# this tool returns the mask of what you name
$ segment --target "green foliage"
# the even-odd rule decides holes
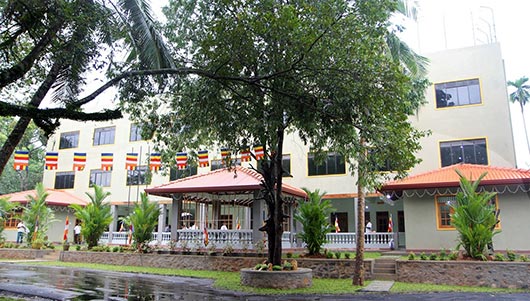
[[[439,252],[439,259],[443,261],[443,260],[447,260],[448,256],[448,254],[447,250],[443,249]]]
[[[528,260],[528,256],[524,254],[523,254],[519,256],[519,260],[522,262],[527,262]]]
[[[310,255],[319,254],[321,247],[326,241],[326,234],[332,231],[332,227],[329,222],[329,216],[334,210],[329,200],[323,200],[322,197],[327,193],[323,192],[321,193],[318,189],[312,192],[304,188],[304,190],[309,195],[307,201],[302,201],[299,203],[298,212],[294,215],[295,220],[301,223],[303,230],[298,235],[306,245],[307,248]]]
[[[329,252],[325,253],[326,258],[328,259],[332,259],[333,257],[333,253]]]
[[[28,244],[33,246],[32,242],[38,240],[38,243],[33,244],[40,249],[42,243],[43,245],[50,223],[54,222],[54,214],[51,208],[47,207],[46,200],[49,194],[46,191],[42,183],[38,183],[35,188],[36,192],[35,196],[27,195],[28,203],[24,210],[22,219],[29,231],[28,235],[26,235],[26,240]]]
[[[157,202],[150,202],[147,194],[143,193],[141,195],[141,200],[139,203],[135,203],[133,211],[129,217],[129,219],[132,224],[134,230],[132,234],[135,243],[137,248],[140,252],[149,250],[145,248],[152,239],[152,234],[158,221],[158,218],[160,214]]]
[[[273,271],[281,271],[283,269],[282,266],[278,265],[273,265],[272,268]]]
[[[337,252],[339,251],[335,252],[335,257],[336,259],[340,259],[341,257],[341,252]]]
[[[351,255],[351,253],[347,252],[345,254],[344,252],[345,259],[350,259]]]
[[[409,252],[408,257],[409,260],[414,260],[417,258],[415,258],[416,256],[414,252]]]
[[[506,256],[509,261],[515,261],[517,258],[517,254],[511,250],[506,250]]]
[[[506,257],[501,253],[496,253],[494,256],[494,260],[497,261],[506,261]]]
[[[498,221],[495,212],[496,212],[495,205],[490,202],[494,198],[495,193],[489,192],[477,193],[476,191],[481,180],[485,177],[486,173],[482,174],[475,182],[468,181],[457,169],[456,171],[460,178],[460,186],[461,190],[456,194],[456,204],[450,204],[454,211],[451,217],[452,224],[458,232],[458,236],[459,246],[463,247],[469,257],[477,259],[484,259],[487,245],[492,242],[493,236],[500,232],[494,229]]]
[[[422,252],[420,255],[420,259],[423,260],[427,260],[428,258],[428,256],[424,253],[426,252]]]
[[[85,193],[92,200],[88,205],[84,207],[77,204],[73,204],[69,206],[75,210],[75,215],[82,223],[82,228],[81,232],[90,249],[98,245],[98,241],[102,234],[112,221],[113,219],[110,205],[103,202],[110,194],[110,192],[104,192],[102,186],[94,185],[94,194]]]
[[[432,253],[429,255],[429,259],[432,260],[437,260],[437,254],[436,253]]]
[[[451,260],[457,260],[458,258],[458,251],[454,251],[450,253],[448,257],[450,261]]]
[[[8,201],[8,199],[4,198],[0,198],[0,243],[4,241],[5,239],[3,234],[5,221],[5,217],[13,210],[16,205],[16,204],[13,203]]]

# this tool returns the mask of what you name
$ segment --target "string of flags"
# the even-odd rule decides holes
[[[23,150],[16,150],[14,156],[14,170],[27,170],[29,163],[29,151]],[[74,152],[72,169],[75,171],[82,171],[86,168],[87,153]],[[58,169],[59,152],[46,152],[45,159],[45,170],[54,170]],[[112,171],[114,166],[113,161],[114,157],[113,153],[101,153],[101,170],[108,171]],[[150,153],[148,161],[150,171],[159,171],[161,168],[161,153]],[[126,153],[125,170],[135,170],[138,166],[138,153]],[[188,165],[188,154],[185,152],[178,152],[175,158],[178,169],[186,169]],[[199,167],[206,167],[210,166],[209,159],[209,154],[208,150],[200,150],[198,153],[198,161]],[[251,160],[251,152],[250,148],[246,147],[240,150],[241,158],[241,162],[247,162]],[[263,146],[254,146],[254,155],[257,160],[264,159],[264,150]],[[225,148],[221,148],[221,157],[223,161],[231,156],[231,151]]]

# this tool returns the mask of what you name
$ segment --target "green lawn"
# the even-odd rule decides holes
[[[164,268],[141,267],[129,266],[119,266],[99,264],[63,262],[31,262],[27,264],[50,266],[55,266],[85,268],[100,270],[105,270],[121,272],[144,273],[177,276],[204,278],[214,279],[214,287],[222,289],[260,294],[354,294],[360,287],[352,285],[352,279],[313,279],[313,286],[309,288],[288,290],[268,289],[261,289],[248,287],[240,285],[240,277],[239,272],[199,271],[193,270],[183,270]],[[512,293],[517,292],[523,292],[523,290],[490,288],[482,287],[471,287],[440,285],[403,283],[396,282],[391,291],[395,293],[428,292],[504,292]],[[368,280],[366,284],[371,283]]]

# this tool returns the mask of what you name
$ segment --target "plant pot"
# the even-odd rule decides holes
[[[63,245],[63,251],[69,251],[70,245],[71,244],[66,243],[64,244]]]

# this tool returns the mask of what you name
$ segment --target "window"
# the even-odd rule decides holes
[[[57,189],[70,189],[74,188],[75,174],[72,170],[68,172],[57,172],[55,178],[55,183],[54,188]]]
[[[212,171],[226,167],[226,161],[224,161],[220,159],[215,159],[217,160],[211,160],[211,171]],[[241,166],[241,159],[239,158],[235,158],[237,159],[232,159],[232,166]]]
[[[142,129],[140,125],[132,123],[130,129],[130,139],[128,139],[132,142],[135,141],[139,141],[144,140],[142,137]]]
[[[466,80],[442,83],[435,84],[436,102],[436,107],[439,108],[455,106],[461,106],[481,103],[480,85],[478,79],[469,79],[471,80]]]
[[[115,135],[115,127],[114,126],[110,127],[98,128],[94,130],[94,140],[93,145],[99,145],[112,144],[114,143]]]
[[[185,169],[171,168],[170,171],[170,181],[172,181],[190,176],[198,174],[197,173],[197,165],[191,165],[188,161],[188,165]]]
[[[441,163],[442,167],[462,163],[488,165],[487,149],[486,144],[486,139],[475,139],[471,140],[465,140],[444,142],[440,142],[440,149]]]
[[[439,195],[435,197],[436,210],[437,226],[438,229],[448,229],[453,230],[455,229],[451,222],[451,216],[454,212],[452,207],[456,202],[456,195]],[[491,200],[490,204],[495,203],[495,207],[498,208],[498,201],[496,196]],[[500,223],[498,223],[495,229],[500,229]],[[492,214],[496,214],[496,212],[492,212]]]
[[[405,224],[404,211],[398,211],[397,213],[398,217],[398,221],[397,219],[398,225],[398,232],[405,232]]]
[[[71,132],[61,133],[60,136],[60,142],[59,149],[77,148],[78,147],[79,139],[79,131],[74,131],[76,132]]]
[[[146,185],[150,184],[151,179],[151,175],[148,166],[137,166],[135,170],[129,170],[127,173],[127,180],[126,185]]]
[[[112,172],[110,171],[96,170],[91,170],[90,178],[89,187],[94,187],[92,186],[96,185],[104,187],[110,187],[111,185],[111,176]]]
[[[341,174],[345,174],[345,162],[343,156],[337,153],[328,153],[327,157],[325,158],[323,162],[319,163],[316,162],[314,154],[310,153],[308,155],[308,176],[324,175]]]
[[[282,164],[283,172],[282,177],[291,177],[291,155],[289,154],[283,154],[282,157]],[[262,165],[258,164],[257,170],[260,171],[262,170],[261,166]]]
[[[4,222],[4,228],[7,229],[12,229],[16,228],[16,227],[20,221],[20,219],[19,219],[22,215],[23,214],[23,210],[21,209],[16,209],[12,211],[7,213]]]

